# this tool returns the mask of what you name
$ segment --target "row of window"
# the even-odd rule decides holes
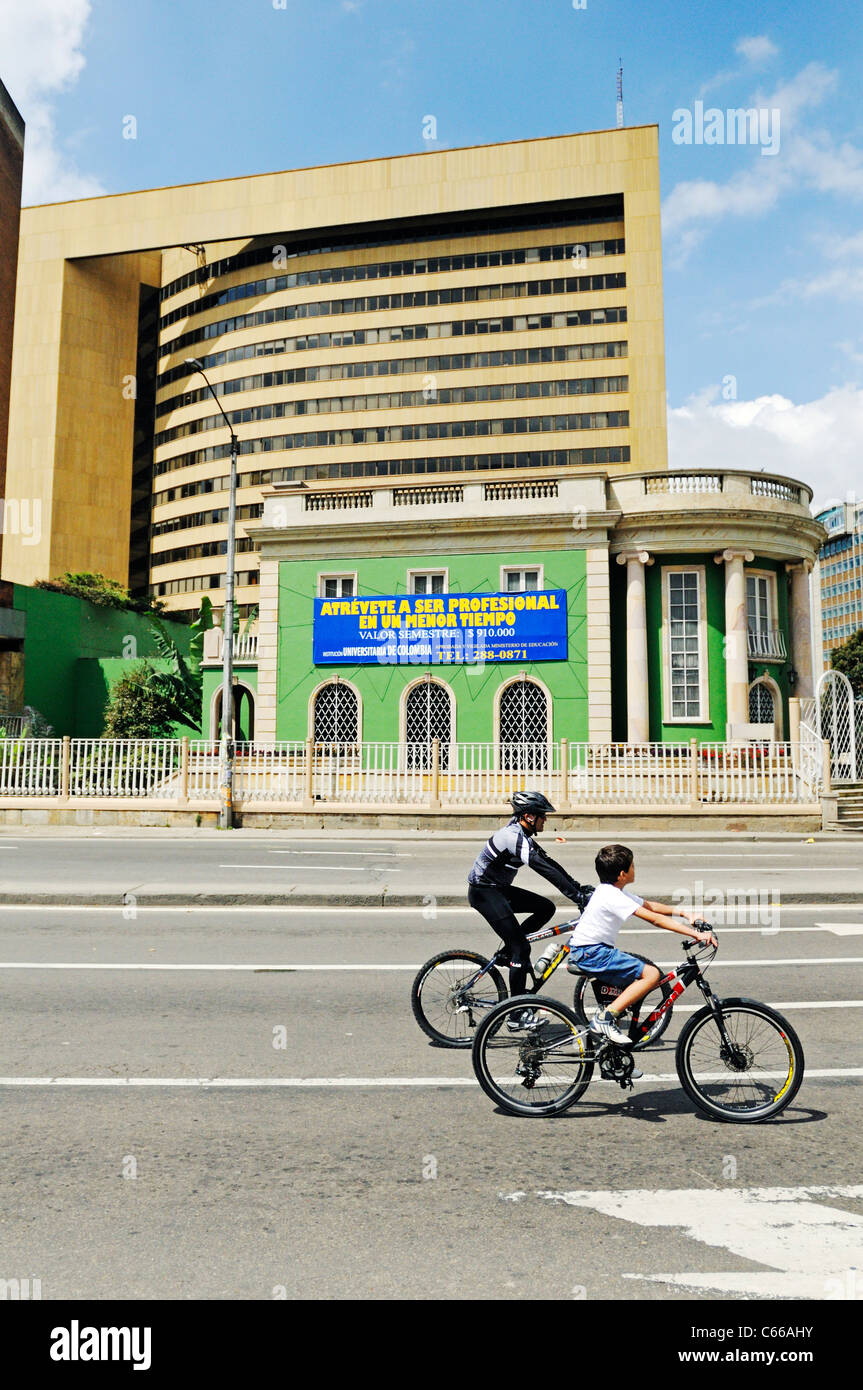
[[[160,353],[167,354],[227,334],[267,324],[311,318],[443,306],[465,303],[621,289],[626,287],[625,272],[598,275],[561,277],[554,279],[420,291],[282,305],[218,320],[184,333],[160,345]]]
[[[227,413],[227,419],[234,425],[279,418],[328,413],[353,413],[361,411],[414,408],[455,404],[469,404],[510,400],[620,393],[628,390],[629,376],[583,378],[443,388],[428,386],[420,390],[275,402],[270,404],[245,407]],[[223,424],[223,416],[219,414],[199,418],[159,432],[154,436],[154,446],[159,447],[178,439],[217,428]]]
[[[822,577],[828,577],[834,574],[860,570],[860,563],[856,556],[848,556],[843,559],[833,562],[827,565],[823,565],[821,571]]]
[[[151,557],[151,568],[184,561],[227,555],[227,540],[216,540],[154,553]],[[240,537],[235,539],[235,553],[246,553],[254,550],[254,544],[249,537]]]
[[[461,271],[510,265],[569,260],[621,254],[625,251],[624,239],[620,238],[582,243],[560,243],[541,247],[467,253],[463,254],[334,267],[268,276],[211,293],[162,315],[159,322],[162,329],[180,320],[225,304],[289,289],[358,281],[385,279],[418,274]],[[267,258],[274,263],[275,253]]]
[[[599,466],[631,462],[630,445],[561,450],[524,451],[475,455],[454,455],[308,465],[249,471],[239,475],[239,488],[251,488],[277,482],[320,479],[352,479],[366,477],[405,476],[444,473],[455,473],[515,468]],[[177,500],[179,494],[184,497],[228,489],[229,478],[203,480],[155,493],[154,505]],[[260,516],[260,505],[255,503],[256,509],[238,508],[238,517]],[[151,535],[162,534],[167,523],[159,522],[152,528]],[[227,513],[223,509],[216,520],[225,520]],[[205,520],[184,525],[211,524]]]
[[[224,507],[201,512],[191,513],[154,523],[151,529],[151,536],[155,537],[178,530],[188,529],[206,525],[216,525],[227,521],[228,509]],[[263,511],[263,503],[236,506],[236,520],[260,519]]]
[[[261,373],[212,384],[217,396],[312,382],[410,374],[435,374],[439,372],[605,359],[628,356],[626,341],[558,345],[553,347],[509,349],[487,352],[436,355],[423,357],[336,363]],[[156,407],[160,415],[210,399],[210,392],[204,387],[187,391],[161,401]]]
[[[627,310],[624,305],[607,308],[572,310],[543,314],[405,325],[370,329],[351,329],[340,332],[325,332],[253,343],[207,355],[200,359],[205,368],[220,366],[236,361],[291,352],[429,339],[590,326],[627,322]],[[159,374],[158,383],[160,388],[195,374],[197,369],[184,362]]]
[[[454,737],[457,706],[455,691],[439,677],[428,677],[408,687],[403,696],[401,715],[402,740],[408,744],[407,755],[409,766],[429,766],[433,739],[439,740],[440,767],[445,770],[448,766],[449,746]],[[549,697],[541,685],[529,679],[515,679],[501,689],[496,705],[494,742],[500,746],[502,755],[509,745],[546,744],[549,738],[550,718]],[[310,697],[310,733],[317,744],[353,744],[361,741],[361,713],[358,693],[350,683],[340,679],[326,682]],[[501,765],[507,765],[503,755]]]
[[[364,233],[346,233],[332,237],[329,244],[318,244],[308,239],[296,239],[287,234],[278,237],[277,241],[230,256],[188,272],[165,285],[159,293],[162,302],[189,287],[250,267],[272,262],[277,248],[284,247],[286,259],[389,246],[417,244],[440,240],[476,239],[484,235],[498,237],[508,233],[623,222],[623,197],[615,197],[603,205],[578,211],[574,209],[559,213],[529,213],[506,219],[491,218],[484,224],[474,221],[456,226],[451,220],[435,219],[434,224],[418,230],[412,237],[403,226],[371,239]]]
[[[832,584],[822,588],[822,598],[827,599],[851,592],[860,593],[860,579],[856,576],[853,578],[847,579],[840,583]]]
[[[631,459],[630,445],[588,447],[579,449],[536,450],[500,453],[364,460],[340,463],[312,463],[273,470],[265,481],[283,481],[353,479],[364,477],[404,476],[431,473],[453,473],[516,468],[566,468],[580,466],[603,467],[610,464],[629,463]]]
[[[829,541],[821,548],[820,555],[823,557],[838,553],[851,547],[854,540],[853,535],[847,534],[833,541]]]
[[[346,447],[373,444],[497,436],[520,433],[557,432],[626,428],[629,424],[629,411],[614,411],[467,421],[431,422],[304,432],[260,437],[238,442],[238,455],[327,447]],[[154,466],[155,477],[179,469],[224,459],[231,454],[230,442],[210,446],[158,461]]]
[[[225,581],[225,573],[218,575],[194,576],[168,581],[163,581],[150,586],[150,592],[152,596],[162,597],[182,593],[223,588]],[[259,584],[259,570],[235,571],[235,582],[238,587],[253,586]]]
[[[520,592],[537,591],[543,589],[543,567],[528,568],[503,566],[500,571],[500,590],[506,592]],[[411,594],[445,594],[449,592],[449,581],[448,570],[424,571],[407,570],[406,591]],[[318,579],[318,597],[328,599],[353,598],[358,592],[357,571],[348,573],[332,574],[319,574]]]

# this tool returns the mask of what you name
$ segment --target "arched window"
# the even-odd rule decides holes
[[[440,741],[440,765],[442,769],[448,767],[452,720],[450,693],[446,686],[431,680],[427,680],[414,685],[407,693],[405,704],[405,740],[408,746],[408,765],[415,767],[431,767],[432,742],[435,737]]]
[[[321,686],[314,697],[313,736],[314,744],[353,744],[359,740],[359,707],[356,693],[350,685],[340,681],[334,681]]]
[[[500,695],[498,718],[498,735],[500,750],[500,767],[505,770],[530,771],[547,769],[548,759],[548,704],[545,691],[535,682],[525,679],[509,683]]]
[[[775,704],[773,691],[764,681],[757,681],[749,688],[749,722],[753,724],[775,724]]]
[[[254,692],[247,686],[238,683],[233,686],[233,726],[230,737],[237,742],[254,741],[254,727],[255,717]],[[214,730],[213,738],[221,738],[222,698],[221,686],[217,691],[213,705],[212,726]]]

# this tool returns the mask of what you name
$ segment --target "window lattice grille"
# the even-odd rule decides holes
[[[546,696],[540,687],[533,682],[525,680],[508,685],[501,696],[499,716],[499,737],[501,756],[501,767],[506,770],[545,770],[547,763],[548,714]]]
[[[407,695],[405,728],[409,765],[426,768],[431,766],[432,754],[431,741],[437,737],[440,742],[440,767],[445,770],[448,766],[451,731],[451,709],[448,691],[443,686],[430,682],[426,682],[413,688]]]
[[[770,724],[774,723],[775,717],[774,697],[772,692],[762,681],[751,686],[749,693],[749,722],[758,724],[763,723]]]
[[[349,687],[337,681],[323,686],[317,693],[314,710],[314,731],[313,736],[315,743],[355,743],[358,739],[358,703],[356,693]]]

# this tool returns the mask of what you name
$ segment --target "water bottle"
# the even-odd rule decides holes
[[[539,981],[542,977],[552,961],[559,952],[561,948],[561,943],[555,939],[543,952],[533,964],[533,968],[534,974]]]

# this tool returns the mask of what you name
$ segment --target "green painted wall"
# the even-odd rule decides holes
[[[95,605],[77,597],[15,584],[13,607],[26,613],[24,692],[24,702],[38,710],[53,726],[57,735],[97,736],[102,730],[102,717],[107,696],[104,673],[96,670],[92,659],[114,661],[118,675],[135,664],[136,659],[153,656],[156,647],[147,615]],[[188,653],[191,634],[187,626],[173,622],[170,627],[181,650]]]
[[[522,669],[549,688],[553,704],[553,738],[588,739],[588,719],[584,551],[569,551],[439,555],[370,559],[342,559],[328,567],[326,561],[281,561],[279,568],[279,621],[277,738],[306,739],[310,696],[318,684],[337,673],[359,689],[363,707],[363,741],[398,741],[400,695],[427,668],[452,687],[456,709],[454,736],[459,742],[492,742],[494,735],[494,697],[497,686]],[[568,590],[568,661],[524,663],[489,663],[484,666],[346,665],[315,667],[312,662],[312,625],[318,573],[330,567],[334,572],[357,571],[358,596],[406,594],[408,570],[449,570],[450,593],[499,592],[501,566],[544,567],[543,588]]]
[[[103,735],[105,712],[111,687],[137,665],[136,661],[119,658],[90,658],[80,658],[76,665],[76,678],[75,737],[99,737]],[[174,725],[173,736],[179,738],[186,735],[192,738],[200,738],[202,734],[187,725]],[[158,670],[167,670],[172,665],[168,660],[149,656],[150,663]]]

